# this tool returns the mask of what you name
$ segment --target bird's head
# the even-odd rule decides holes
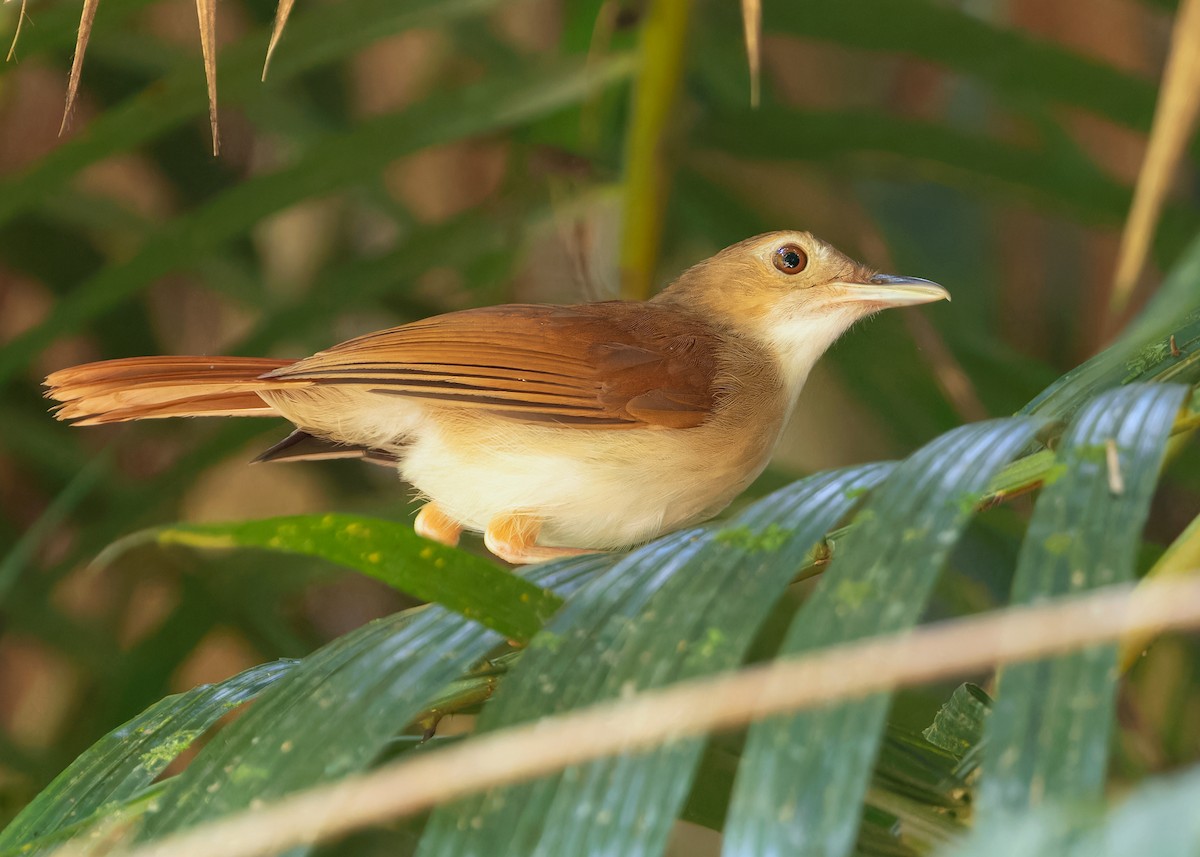
[[[886,308],[921,304],[950,298],[946,288],[924,279],[883,274],[854,261],[829,244],[807,232],[781,231],[756,236],[731,246],[685,272],[655,300],[681,304],[703,313],[707,318],[761,343],[778,357],[786,378],[798,390],[815,361],[853,322]]]

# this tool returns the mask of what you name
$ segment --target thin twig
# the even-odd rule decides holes
[[[123,853],[121,857],[255,857],[338,837],[368,826],[415,813],[482,790],[523,781],[611,755],[639,751],[716,730],[731,729],[767,717],[906,686],[984,671],[999,664],[1039,658],[1113,640],[1126,635],[1200,626],[1200,580],[1192,579],[1139,587],[1113,587],[1081,597],[926,626],[906,634],[883,636],[710,678],[687,682],[528,724],[470,738],[460,744],[386,766],[374,772],[308,790],[256,810],[238,813]],[[62,849],[56,854],[81,853],[84,847]]]

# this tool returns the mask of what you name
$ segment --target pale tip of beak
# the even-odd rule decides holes
[[[951,301],[950,293],[941,285],[923,278],[878,274],[863,283],[847,283],[846,298],[855,301],[879,303],[889,307],[916,305],[944,300]]]

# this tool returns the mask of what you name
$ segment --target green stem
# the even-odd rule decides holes
[[[669,185],[669,158],[665,156],[665,138],[676,100],[683,71],[688,21],[692,6],[691,0],[654,0],[642,26],[639,70],[634,93],[633,111],[626,140],[626,163],[624,221],[621,254],[622,297],[633,300],[643,300],[650,296],[660,246]]]

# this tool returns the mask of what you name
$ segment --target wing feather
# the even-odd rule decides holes
[[[703,319],[676,307],[643,302],[606,302],[573,306],[511,305],[456,312],[363,336],[266,374],[263,378],[324,384],[365,386],[374,393],[412,397],[452,407],[482,409],[510,419],[594,428],[623,428],[653,426],[684,428],[702,423],[714,408],[719,332]]]

